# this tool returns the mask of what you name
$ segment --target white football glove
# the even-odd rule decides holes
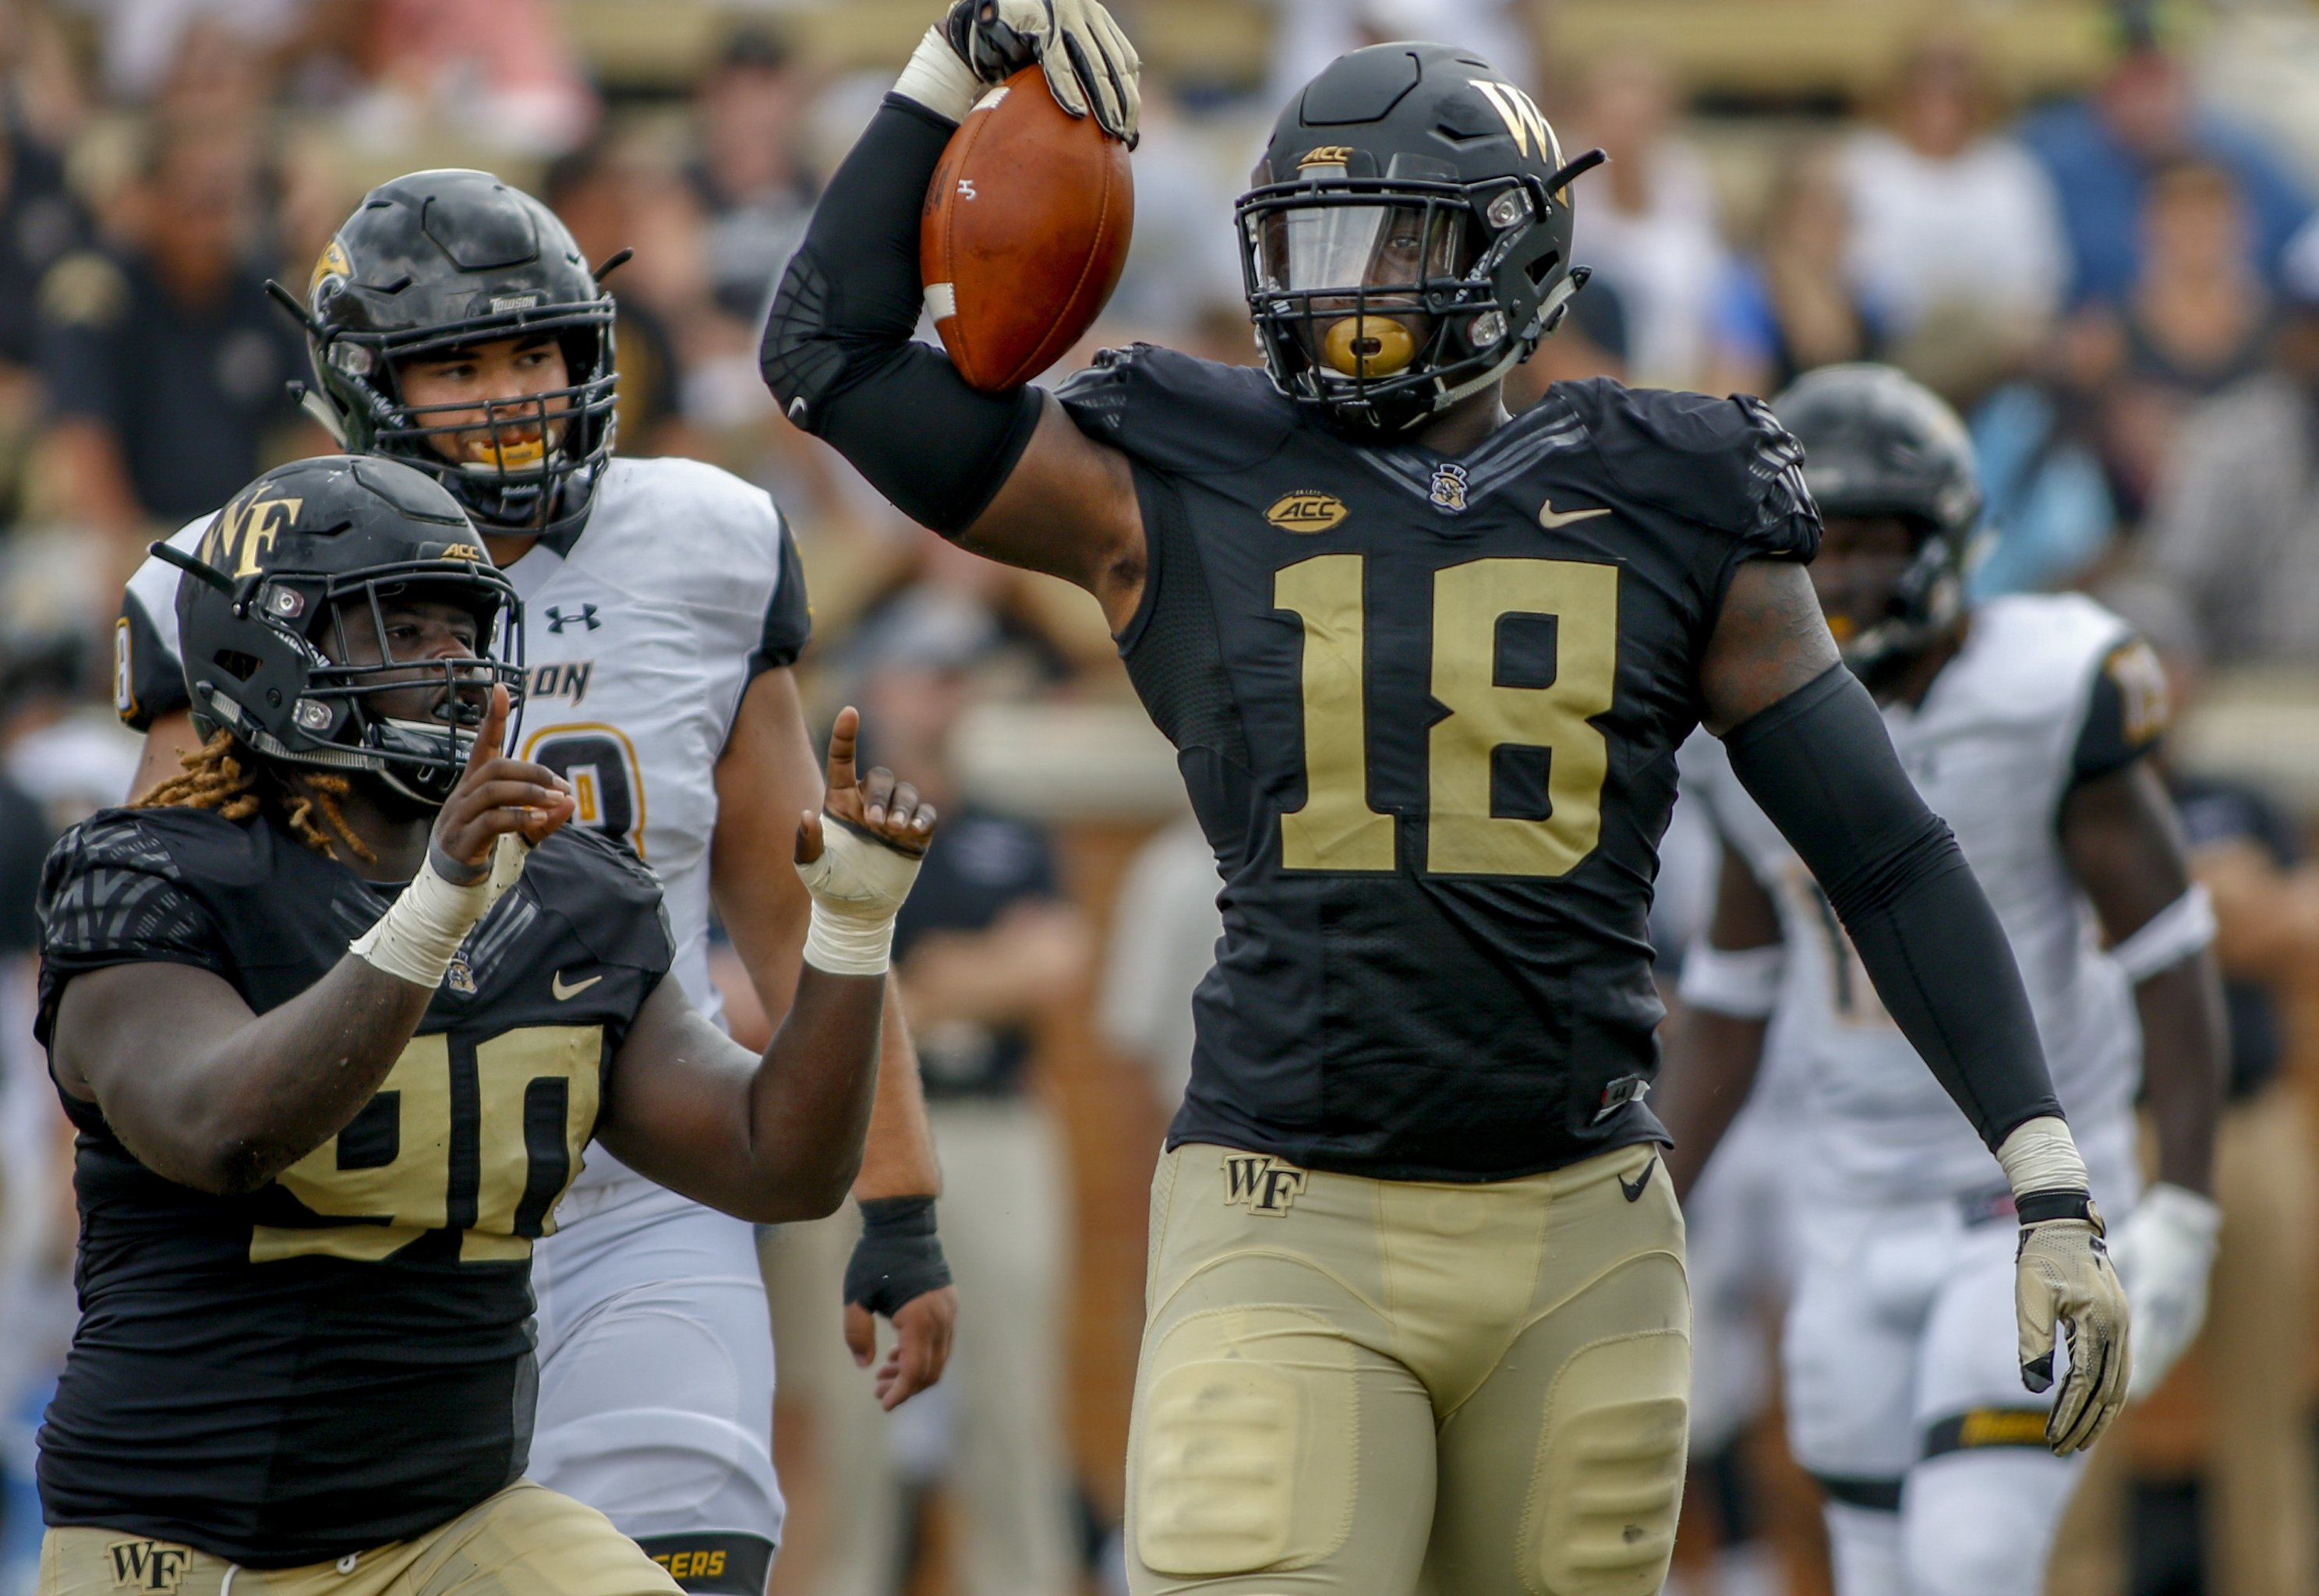
[[[2034,1393],[2052,1389],[2058,1322],[2068,1332],[2069,1368],[2046,1423],[2047,1444],[2058,1456],[2089,1448],[2125,1404],[2130,1375],[2127,1299],[2104,1245],[2102,1222],[2089,1200],[2076,1193],[2088,1216],[2025,1221],[2017,1254],[2017,1313],[2019,1353],[2025,1384]]]
[[[1054,100],[1073,118],[1092,114],[1105,131],[1134,147],[1140,120],[1139,56],[1099,0],[955,0],[942,28],[955,52],[983,84],[997,84],[1035,61],[1042,68]]]
[[[2111,1248],[2115,1267],[2130,1303],[2134,1328],[2131,1396],[2137,1401],[2155,1390],[2197,1335],[2207,1309],[2209,1278],[2222,1221],[2221,1210],[2210,1199],[2177,1186],[2161,1183],[2151,1187],[2119,1228]]]

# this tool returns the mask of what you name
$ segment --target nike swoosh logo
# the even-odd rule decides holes
[[[1655,1155],[1638,1177],[1630,1183],[1621,1177],[1619,1183],[1626,1198],[1630,1204],[1638,1201],[1649,1184],[1653,1174],[1658,1166],[1659,1161]]]
[[[551,990],[555,1001],[566,1001],[599,983],[604,978],[600,974],[567,986],[559,971],[552,977]]]
[[[1539,524],[1548,529],[1558,528],[1582,520],[1612,513],[1606,506],[1584,509],[1560,512],[1555,510],[1549,500],[1543,504],[1538,517]]]

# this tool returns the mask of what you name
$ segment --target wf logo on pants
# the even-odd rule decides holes
[[[1277,1162],[1269,1155],[1226,1153],[1223,1163],[1227,1182],[1227,1204],[1247,1205],[1252,1213],[1274,1216],[1285,1214],[1306,1184],[1306,1172]]]

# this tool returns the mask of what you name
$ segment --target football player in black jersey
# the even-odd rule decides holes
[[[337,455],[279,468],[243,491],[189,556],[177,605],[190,700],[212,738],[181,779],[69,831],[45,869],[39,1032],[77,1139],[82,1321],[41,1438],[44,1596],[140,1590],[221,1596],[244,1568],[274,1591],[674,1592],[670,1574],[592,1509],[522,1480],[536,1388],[528,1256],[591,1139],[670,1189],[759,1222],[819,1216],[837,1206],[859,1167],[874,1088],[891,923],[932,831],[933,814],[884,771],[856,780],[850,711],[832,738],[826,809],[797,823],[797,868],[815,902],[795,1003],[761,1060],[701,1017],[668,974],[672,949],[657,880],[621,843],[569,821],[573,792],[546,767],[505,757],[517,601],[458,503],[430,477],[392,461]]]
[[[1138,693],[1170,740],[1223,877],[1218,962],[1197,993],[1194,1078],[1156,1180],[1147,1322],[1130,1447],[1127,1551],[1135,1591],[1409,1591],[1646,1594],[1665,1579],[1683,1468],[1689,1361],[1681,1219],[1656,1162],[1665,1132],[1645,1106],[1659,1019],[1646,915],[1681,742],[1701,722],[1724,737],[1741,778],[1827,887],[1892,1014],[1974,1124],[2020,1196],[2022,1366],[2034,1391],[2061,1380],[2048,1433],[2057,1450],[2089,1445],[2123,1397],[2125,1310],[2008,947],[1953,839],[1908,784],[1867,694],[1840,663],[1804,571],[1819,533],[1793,442],[1758,401],[1563,383],[1518,419],[1502,404],[1502,378],[1552,329],[1584,277],[1570,266],[1572,181],[1601,157],[1567,158],[1529,96],[1473,55],[1439,44],[1379,44],[1333,62],[1285,111],[1235,220],[1266,371],[1235,369],[1146,347],[1109,354],[1056,393],[972,392],[937,351],[915,344],[920,207],[949,136],[988,85],[1035,60],[1064,109],[1133,139],[1136,56],[1096,0],[958,0],[929,34],[826,193],[770,312],[762,365],[789,417],[832,443],[906,512],[971,550],[1077,582],[1103,605]],[[2056,1369],[2055,1319],[2071,1325],[2071,1362]]]

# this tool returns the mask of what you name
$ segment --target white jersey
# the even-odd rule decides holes
[[[2099,947],[2096,920],[2062,854],[2057,822],[2062,799],[2077,779],[2128,762],[2152,744],[2163,722],[2163,691],[2155,660],[2119,618],[2081,596],[2022,596],[1999,598],[1975,610],[1963,647],[1935,680],[1921,707],[1887,706],[1883,717],[1901,763],[1930,807],[1947,821],[1999,918],[2021,971],[2056,1089],[2103,1204],[2121,1215],[2137,1195],[2133,1106],[2140,1078],[2141,1042],[2130,982]],[[1777,1038],[1800,1056],[1765,1065],[1796,1069],[1807,1096],[1805,1169],[1839,1195],[1891,1200],[1969,1195],[2000,1184],[1999,1170],[1966,1119],[1886,1014],[1826,898],[1777,830],[1737,783],[1720,743],[1700,734],[1682,751],[1683,790],[1707,802],[1719,829],[1775,898],[1789,952]]]
[[[577,821],[623,835],[660,877],[676,947],[673,972],[690,999],[714,1018],[722,1008],[708,972],[709,852],[718,811],[713,775],[746,686],[761,670],[793,663],[809,632],[802,577],[781,518],[766,492],[718,468],[681,458],[616,458],[609,464],[580,533],[540,540],[505,570],[523,602],[523,656],[528,680],[515,752],[563,772],[575,789]],[[185,702],[178,655],[176,568],[149,558],[131,580],[117,634],[116,708],[135,726]],[[600,1148],[593,1149],[573,1189],[605,1184],[627,1173]],[[170,539],[191,552],[210,519],[204,517]]]

